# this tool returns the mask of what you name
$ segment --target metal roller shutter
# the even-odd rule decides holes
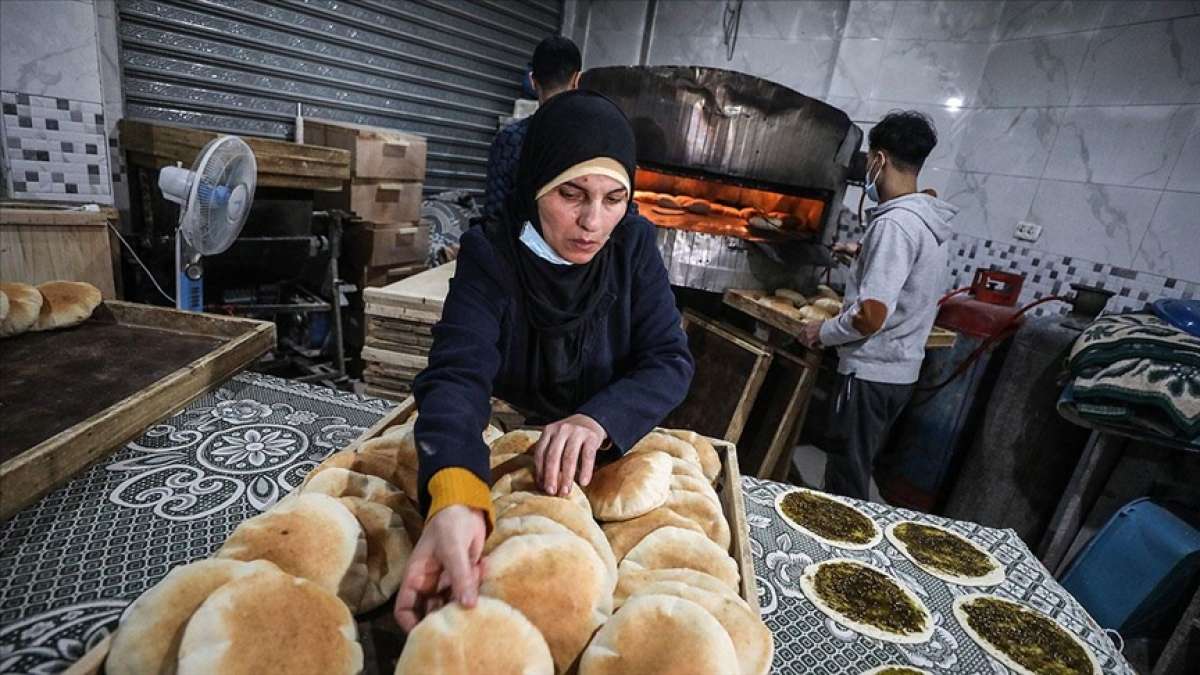
[[[305,116],[395,128],[427,136],[429,147],[426,192],[458,189],[482,191],[488,147],[495,133],[498,115],[510,114],[533,47],[545,36],[559,32],[562,8],[559,0],[119,0],[120,34],[126,117],[239,133],[292,139],[298,102]]]

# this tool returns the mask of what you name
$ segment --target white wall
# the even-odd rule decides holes
[[[738,69],[791,87],[845,110],[866,130],[891,108],[919,108],[934,119],[941,139],[923,172],[923,186],[932,186],[963,210],[956,220],[964,259],[956,272],[999,261],[1000,252],[1016,255],[1026,248],[1021,268],[1030,273],[1030,287],[1048,293],[1065,281],[1109,282],[1113,274],[1127,281],[1133,270],[1142,272],[1132,288],[1131,307],[1140,293],[1177,280],[1164,293],[1200,297],[1200,0],[1146,2],[1124,0],[1006,2],[832,0],[827,2],[746,0],[733,61],[726,60],[720,29],[725,0],[659,0],[648,64],[686,64]],[[646,0],[591,0],[584,65],[634,64],[640,50]],[[1045,228],[1040,242],[1020,243],[1011,236],[1018,221],[1033,220]],[[1031,277],[1048,260],[1063,272],[1036,285]],[[850,190],[846,203],[857,203],[858,190]]]

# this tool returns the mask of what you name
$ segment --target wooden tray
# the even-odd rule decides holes
[[[717,482],[717,491],[731,530],[731,554],[738,566],[740,575],[740,595],[756,613],[760,612],[743,495],[741,489],[741,478],[734,444],[718,439],[710,439],[720,456],[722,463],[722,470]],[[356,617],[359,639],[363,649],[365,675],[389,675],[403,647],[404,633],[394,621],[392,611],[392,601],[375,610]],[[380,436],[386,429],[404,422],[416,409],[415,399],[410,396],[344,449],[352,449],[366,441]],[[78,661],[65,671],[65,675],[101,675],[111,641],[110,635],[87,653]]]
[[[0,382],[0,485],[0,520],[6,519],[67,480],[84,467],[141,434],[150,425],[176,411],[201,394],[216,387],[275,345],[275,328],[270,322],[185,312],[172,309],[109,300],[104,302],[87,322],[71,329],[25,334],[0,341],[0,362],[5,370]]]

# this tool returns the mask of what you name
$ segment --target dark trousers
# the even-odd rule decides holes
[[[838,374],[835,395],[831,404],[824,449],[827,454],[824,490],[831,493],[864,500],[869,499],[869,487],[876,460],[891,428],[912,396],[914,385],[900,385],[871,382],[858,379],[851,375]]]

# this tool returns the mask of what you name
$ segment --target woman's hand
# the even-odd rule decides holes
[[[578,484],[585,486],[589,484],[592,476],[596,454],[607,438],[605,430],[593,419],[583,414],[576,414],[545,427],[539,440],[533,449],[538,482],[546,493],[565,497],[570,491],[571,482],[578,476]]]
[[[397,597],[393,613],[397,622],[407,633],[427,614],[439,608],[447,602],[447,590],[450,601],[456,601],[468,609],[475,606],[483,570],[481,555],[487,532],[485,517],[480,510],[455,504],[438,511],[427,523],[411,555]]]

